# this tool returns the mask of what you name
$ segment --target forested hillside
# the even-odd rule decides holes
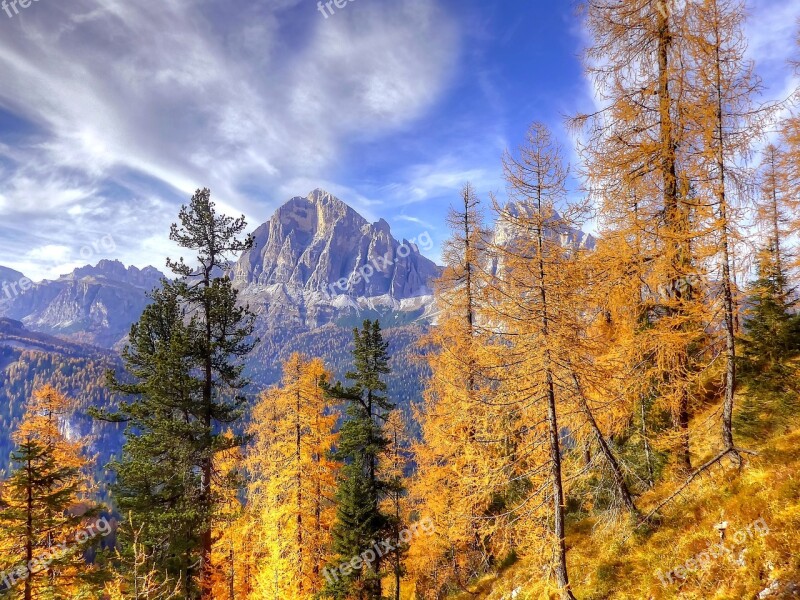
[[[352,343],[352,327],[331,324],[312,331],[306,332],[271,330],[251,355],[247,371],[254,383],[254,388],[262,389],[280,381],[283,363],[294,353],[298,352],[311,356],[323,358],[330,369],[338,376],[342,377],[350,367],[347,350]],[[428,327],[422,324],[394,327],[384,330],[391,357],[392,372],[386,379],[392,397],[410,416],[412,404],[420,402],[425,379],[429,371],[427,366],[421,358],[424,349],[420,342]]]
[[[118,426],[94,422],[86,413],[90,406],[110,406],[113,397],[106,384],[106,370],[120,368],[119,359],[112,353],[73,344],[41,334],[35,334],[8,320],[0,320],[0,423],[5,431],[11,432],[17,429],[23,417],[28,402],[36,389],[49,384],[74,400],[68,415],[64,416],[62,427],[64,435],[71,439],[83,439],[89,455],[97,455],[96,473],[102,477],[105,464],[111,456],[121,449],[122,431]],[[0,436],[0,466],[4,473],[8,472],[9,458],[14,447],[10,435]]]

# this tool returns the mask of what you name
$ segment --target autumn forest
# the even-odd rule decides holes
[[[322,357],[296,352],[283,362],[280,384],[256,390],[242,363],[256,344],[253,312],[227,274],[233,259],[254,247],[245,219],[226,216],[201,188],[181,210],[169,236],[187,255],[168,262],[170,272],[127,337],[120,370],[110,370],[103,383],[115,401],[88,410],[94,420],[124,429],[124,447],[106,464],[98,465],[83,443],[59,424],[76,402],[55,383],[34,389],[13,435],[12,467],[0,489],[0,597],[27,599],[190,600],[333,600],[793,598],[800,592],[800,449],[800,252],[800,119],[796,94],[766,102],[755,65],[746,58],[746,4],[741,0],[697,0],[680,4],[647,0],[586,0],[575,15],[589,33],[583,66],[596,94],[596,112],[566,118],[575,145],[567,147],[534,113],[522,145],[501,156],[506,189],[483,198],[468,181],[452,203],[435,295],[436,317],[411,353],[425,391],[410,404],[397,402],[386,383],[394,364],[380,319],[367,318],[340,352],[350,369],[339,376]],[[714,544],[737,546],[736,554],[712,556]]]

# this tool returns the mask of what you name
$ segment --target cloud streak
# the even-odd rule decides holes
[[[234,6],[198,0],[78,0],[70,3],[40,2],[0,27],[0,110],[26,125],[17,143],[0,146],[0,217],[10,231],[36,230],[32,245],[80,246],[80,240],[108,226],[108,211],[115,212],[114,227],[132,246],[123,251],[135,264],[162,260],[159,250],[144,246],[144,240],[163,235],[178,206],[197,186],[211,187],[222,210],[246,214],[256,226],[286,197],[275,195],[287,181],[335,178],[337,163],[352,140],[376,139],[406,127],[430,109],[446,88],[458,47],[458,31],[434,1],[397,0],[388,6],[363,2],[327,21],[320,18],[313,3],[296,0],[267,0]],[[53,274],[32,247],[25,252],[5,238],[0,243],[0,263],[15,267],[34,277]]]

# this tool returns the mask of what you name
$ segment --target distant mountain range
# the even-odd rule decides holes
[[[135,267],[126,267],[118,261],[102,260],[95,266],[82,267],[55,280],[45,280],[32,285],[21,285],[22,274],[0,267],[0,290],[4,290],[4,302],[0,303],[0,315],[20,321],[30,330],[58,336],[74,341],[109,348],[114,347],[129,331],[130,325],[138,319],[148,302],[146,293],[159,285],[164,275],[151,266],[141,270]]]
[[[432,306],[431,281],[440,274],[437,265],[422,255],[417,242],[394,239],[385,220],[371,224],[344,202],[321,190],[316,190],[307,196],[290,199],[265,223],[255,230],[255,246],[232,265],[229,273],[242,298],[258,316],[260,332],[274,330],[312,331],[330,324],[352,324],[363,316],[385,316],[387,327],[416,320],[425,321]],[[165,275],[154,267],[125,267],[120,261],[102,260],[95,266],[85,266],[56,279],[30,284],[23,290],[19,283],[24,277],[22,273],[0,266],[0,292],[3,287],[8,291],[0,299],[0,316],[18,320],[31,330],[106,348],[118,348],[148,302],[147,293],[158,286]]]

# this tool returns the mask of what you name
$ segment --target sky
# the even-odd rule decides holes
[[[583,75],[580,56],[587,40],[573,2],[565,0],[354,0],[323,15],[316,0],[35,0],[0,13],[0,265],[16,269],[34,280],[55,277],[107,257],[141,267],[151,264],[163,270],[165,257],[181,255],[168,239],[169,226],[197,188],[209,187],[220,211],[245,215],[252,231],[286,201],[323,187],[372,221],[387,219],[397,239],[429,234],[437,246],[430,254],[434,261],[447,234],[445,215],[468,180],[485,200],[491,192],[503,199],[501,154],[519,144],[533,120],[550,125],[574,159],[564,118],[595,107],[591,85]],[[766,97],[784,97],[796,82],[786,60],[800,56],[795,40],[800,0],[749,0],[749,51],[766,86]]]

